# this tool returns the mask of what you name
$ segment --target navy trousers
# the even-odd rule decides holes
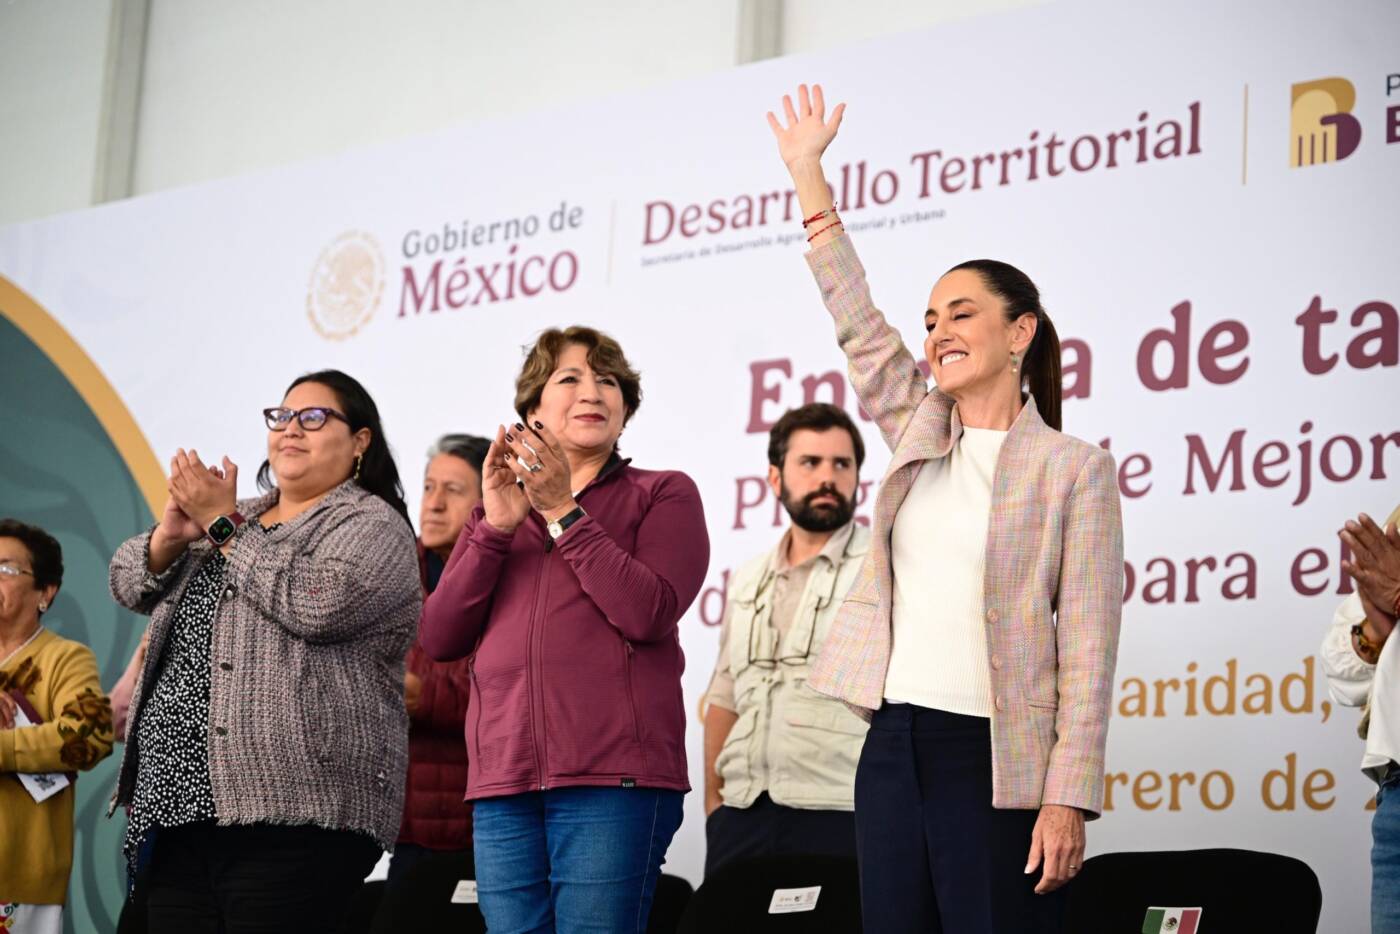
[[[1033,894],[1041,873],[1024,874],[1037,811],[993,809],[989,720],[903,704],[885,704],[874,716],[860,758],[855,781],[856,828],[864,930],[892,934],[1059,934],[1065,888],[1046,895]]]
[[[854,816],[848,811],[800,809],[776,804],[765,791],[747,808],[719,807],[707,818],[705,826],[707,845],[704,873],[706,877],[727,863],[750,858],[792,854],[827,855],[856,860]]]

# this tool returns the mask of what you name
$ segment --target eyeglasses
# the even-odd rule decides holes
[[[282,407],[263,409],[267,427],[273,431],[285,431],[294,417],[304,431],[316,431],[322,428],[332,416],[349,424],[348,419],[336,410],[325,407],[309,407],[298,410]]]
[[[23,575],[34,577],[33,572],[19,568],[9,564],[0,563],[0,576],[16,577]]]

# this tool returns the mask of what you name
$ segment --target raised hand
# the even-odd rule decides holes
[[[786,165],[791,169],[806,162],[817,162],[836,135],[843,117],[845,104],[838,104],[832,112],[830,120],[827,120],[823,92],[820,85],[813,85],[810,94],[807,84],[801,84],[798,89],[796,108],[790,95],[784,95],[783,104],[785,119],[781,122],[771,111],[767,113],[767,119],[777,141],[780,155]]]
[[[500,531],[508,533],[513,532],[530,512],[530,504],[524,492],[517,484],[512,465],[515,456],[506,440],[505,426],[498,426],[498,431],[488,450],[483,466],[482,488],[485,519],[490,525]]]

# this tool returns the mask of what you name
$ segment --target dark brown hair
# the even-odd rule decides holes
[[[612,376],[618,381],[625,407],[624,424],[635,414],[642,400],[640,374],[631,367],[620,345],[610,336],[587,326],[572,326],[564,329],[551,328],[541,333],[533,346],[527,349],[524,363],[516,382],[515,409],[522,421],[528,419],[528,412],[538,406],[547,382],[558,366],[558,359],[567,346],[577,344],[586,348],[588,364],[595,374]]]
[[[29,554],[35,588],[40,591],[50,586],[61,587],[64,571],[62,548],[59,542],[43,529],[12,518],[0,519],[0,538],[12,538],[18,540],[25,548]]]
[[[379,412],[373,399],[361,383],[342,371],[327,369],[303,375],[293,380],[284,393],[284,398],[297,386],[308,382],[324,386],[335,394],[352,435],[364,427],[370,430],[370,440],[358,470],[357,485],[385,501],[412,527],[404,499],[404,492],[392,453],[385,437]],[[257,475],[258,488],[265,491],[273,488],[271,465],[265,459]]]
[[[1062,387],[1060,343],[1055,328],[1042,304],[1038,289],[1028,275],[1011,265],[997,260],[977,259],[959,264],[948,271],[967,270],[978,273],[988,291],[1004,301],[1006,322],[1013,323],[1024,314],[1031,314],[1038,320],[1035,334],[1024,355],[1021,365],[1021,381],[1034,397],[1039,413],[1046,424],[1058,431],[1062,430]]]
[[[795,431],[803,429],[821,432],[834,428],[844,429],[850,436],[855,454],[857,470],[863,465],[865,450],[863,440],[858,428],[843,409],[828,403],[811,403],[806,405],[788,410],[774,425],[770,431],[768,450],[768,462],[781,471],[785,462],[791,436]]]

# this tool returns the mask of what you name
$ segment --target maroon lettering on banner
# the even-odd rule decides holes
[[[1061,342],[1061,363],[1062,393],[1065,400],[1078,398],[1086,399],[1091,397],[1092,383],[1092,356],[1090,347],[1086,341],[1079,339],[1066,339]]]
[[[1375,327],[1356,336],[1349,345],[1347,351],[1347,363],[1355,369],[1367,369],[1377,366],[1393,367],[1400,364],[1400,313],[1391,305],[1377,300],[1360,305],[1353,313],[1350,323],[1353,328],[1359,328],[1373,315],[1377,320]],[[1373,342],[1374,348],[1368,347]]]
[[[1145,336],[1139,346],[1137,364],[1139,381],[1152,392],[1186,388],[1189,382],[1190,322],[1191,304],[1188,300],[1175,305],[1170,313],[1173,320],[1173,327],[1154,329]],[[1168,348],[1170,363],[1166,376],[1159,376],[1155,367],[1155,352],[1160,345]]]
[[[718,584],[704,587],[698,600],[698,613],[703,625],[712,627],[721,625],[723,621],[727,602],[727,591],[731,574],[731,569],[725,569],[722,573]]]
[[[1383,480],[1388,478],[1387,457],[1393,447],[1400,447],[1400,431],[1373,434],[1369,439],[1369,448],[1358,439],[1337,434],[1318,445],[1311,436],[1315,424],[1309,419],[1300,424],[1298,441],[1267,440],[1260,444],[1249,458],[1244,450],[1246,429],[1232,432],[1214,462],[1207,444],[1198,433],[1186,435],[1187,453],[1186,483],[1182,495],[1194,495],[1198,492],[1196,474],[1200,472],[1205,492],[1215,492],[1224,483],[1230,492],[1246,489],[1246,464],[1249,469],[1248,478],[1258,487],[1269,489],[1295,482],[1297,491],[1290,505],[1299,506],[1309,499],[1313,489],[1314,470],[1331,482],[1344,482],[1361,476],[1369,464],[1369,480]]]
[[[1130,499],[1136,499],[1146,495],[1152,489],[1152,483],[1149,481],[1140,486],[1133,485],[1133,481],[1144,480],[1152,471],[1152,460],[1144,453],[1134,453],[1118,460],[1117,478],[1120,495]],[[1099,442],[1100,448],[1111,452],[1111,438],[1106,437]]]
[[[777,402],[781,397],[781,387],[778,383],[770,385],[767,381],[768,374],[776,371],[790,378],[793,372],[791,361],[787,359],[756,361],[750,364],[751,381],[750,404],[750,415],[746,433],[759,433],[769,431],[781,413],[769,421],[764,415],[763,407],[766,402]]]
[[[1138,591],[1139,574],[1131,560],[1124,563],[1124,603],[1139,599],[1146,604],[1200,603],[1206,587],[1218,592],[1220,598],[1228,602],[1258,599],[1258,562],[1254,556],[1244,551],[1236,551],[1221,559],[1212,556],[1190,557],[1181,562],[1165,556],[1154,557],[1146,562],[1141,572],[1142,582]]]
[[[1400,105],[1394,105],[1386,109],[1386,140],[1387,144],[1391,144],[1400,143]]]
[[[438,259],[432,266],[420,290],[413,265],[403,266],[403,285],[399,313],[399,317],[405,317],[410,307],[415,314],[420,313],[431,295],[431,303],[428,310],[437,313],[440,309],[440,293],[439,282],[442,264],[442,260]]]
[[[1191,301],[1183,301],[1171,309],[1172,326],[1151,330],[1140,343],[1137,358],[1138,376],[1144,387],[1157,392],[1188,387],[1191,349]],[[1244,352],[1249,342],[1248,332],[1242,321],[1228,320],[1215,323],[1203,334],[1197,355],[1197,365],[1202,377],[1211,384],[1224,385],[1240,380],[1248,368],[1249,358],[1245,357],[1230,365],[1225,359]],[[1170,362],[1165,376],[1159,375],[1156,365],[1156,355],[1159,347],[1166,348]]]
[[[736,492],[734,521],[731,529],[738,530],[746,529],[745,516],[748,511],[762,504],[769,494],[769,486],[766,477],[762,476],[736,477]]]
[[[1337,320],[1337,311],[1323,308],[1320,295],[1315,295],[1307,308],[1295,319],[1295,323],[1302,329],[1302,361],[1307,372],[1314,375],[1321,375],[1330,371],[1335,365],[1338,359],[1336,354],[1324,356],[1321,351],[1321,331],[1323,326]]]
[[[1345,353],[1347,364],[1357,370],[1400,365],[1400,314],[1393,305],[1382,301],[1368,301],[1358,306],[1349,318],[1350,328],[1357,329],[1370,325],[1368,329],[1355,334],[1348,343]],[[1322,345],[1323,329],[1337,322],[1339,316],[1337,310],[1324,308],[1320,296],[1314,296],[1308,307],[1294,320],[1302,332],[1302,361],[1306,372],[1320,376],[1331,371],[1341,358],[1338,353],[1324,354]]]
[[[668,202],[663,200],[648,203],[645,207],[645,218],[643,246],[662,242],[669,237],[675,222],[675,208]],[[660,217],[665,226],[660,233],[656,233],[654,219]],[[664,216],[656,213],[664,210]]]

